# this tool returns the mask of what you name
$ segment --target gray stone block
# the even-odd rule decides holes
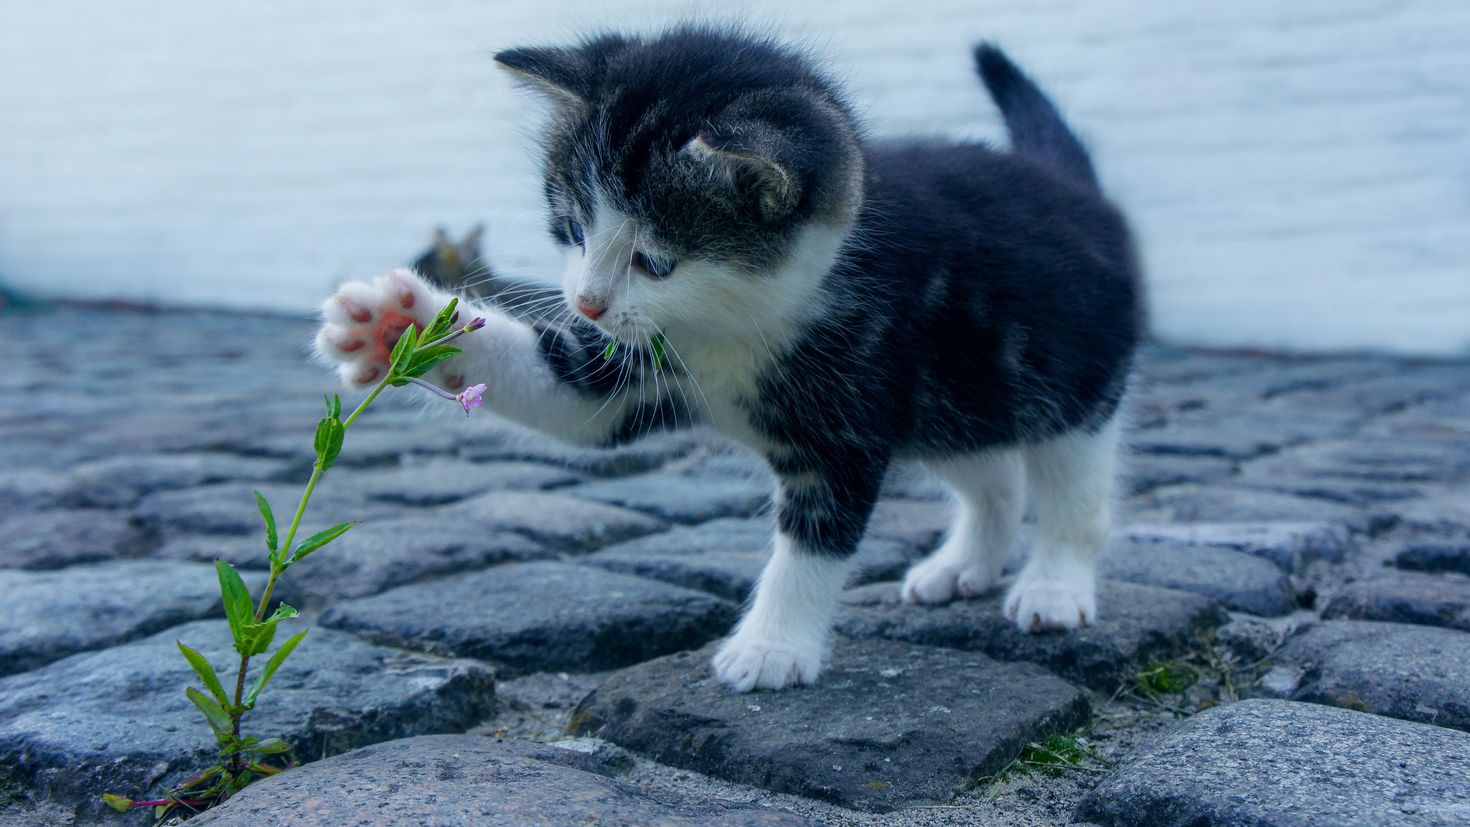
[[[448,504],[490,491],[546,489],[573,483],[583,478],[580,473],[550,465],[523,462],[477,463],[438,458],[428,461],[411,463],[396,468],[348,469],[334,474],[333,482],[374,500],[406,506],[430,506]]]
[[[64,803],[91,818],[104,811],[99,794],[110,792],[136,797],[158,794],[170,784],[212,762],[217,748],[197,709],[185,698],[184,687],[198,682],[174,644],[180,639],[209,658],[227,683],[238,662],[223,621],[198,621],[111,649],[73,656],[36,670],[0,679],[0,786],[25,789],[38,798]],[[442,659],[383,648],[331,630],[313,629],[269,684],[245,722],[244,734],[281,737],[295,746],[301,758],[309,760],[383,740],[420,734],[465,731],[493,712],[493,674],[484,664]]]
[[[1251,700],[1208,710],[1181,723],[1111,771],[1082,802],[1075,816],[1081,821],[1125,827],[1312,827],[1319,825],[1359,825],[1381,827],[1464,824],[1470,821],[1470,734],[1351,711],[1281,701]]]
[[[279,523],[288,523],[302,494],[302,485],[223,483],[155,493],[143,497],[133,509],[136,520],[163,540],[191,534],[258,534],[264,538],[264,526],[253,493],[258,490],[269,500]],[[360,520],[391,513],[394,508],[380,503],[371,503],[360,495],[335,484],[330,475],[314,492],[306,519],[323,527],[354,518]]]
[[[795,827],[809,822],[791,814],[752,805],[720,801],[701,795],[648,794],[622,782],[566,765],[575,753],[552,746],[465,735],[437,735],[404,739],[365,747],[255,783],[224,805],[190,821],[199,825],[251,827],[262,824],[289,824],[304,827],[338,827],[349,824],[456,825],[546,825],[594,824],[609,827],[704,827]]]
[[[835,625],[841,634],[860,639],[881,638],[974,651],[1005,661],[1023,660],[1037,663],[1068,679],[1104,691],[1112,691],[1152,663],[1185,653],[1201,645],[1203,636],[1226,620],[1226,614],[1214,600],[1195,594],[1116,581],[1101,581],[1098,591],[1099,620],[1095,624],[1072,632],[1024,633],[1002,613],[1005,581],[989,596],[937,606],[910,605],[900,600],[896,583],[875,584],[847,591]]]
[[[477,431],[463,438],[460,452],[465,458],[478,462],[517,460],[535,462],[570,468],[596,476],[614,477],[650,472],[691,453],[702,443],[700,435],[683,432],[656,434],[630,445],[612,449],[593,449],[565,444],[527,430],[504,427],[493,431]]]
[[[576,553],[655,532],[665,527],[664,523],[638,512],[554,493],[505,491],[489,493],[437,509],[434,513],[444,519],[484,533],[509,532],[517,533],[558,552]]]
[[[773,487],[755,481],[732,479],[694,478],[672,474],[652,474],[590,483],[567,489],[567,494],[645,512],[655,517],[674,523],[691,523],[727,517],[750,517],[767,508],[771,500]]]
[[[502,665],[506,674],[540,671],[609,669],[700,645],[726,633],[737,617],[734,604],[700,592],[586,566],[543,562],[510,565],[404,587],[335,606],[321,616],[322,625],[359,634],[376,641],[435,653],[490,660]]]
[[[1279,654],[1278,661],[1296,666],[1302,678],[1291,694],[1292,699],[1343,707],[1442,726],[1470,730],[1470,632],[1403,624],[1337,620],[1312,625],[1289,639]]]
[[[1309,498],[1278,492],[1218,485],[1183,485],[1161,489],[1130,503],[1129,510],[1133,522],[1188,523],[1211,522],[1263,522],[1326,523],[1343,526],[1357,532],[1377,531],[1393,524],[1398,519],[1390,503],[1369,509],[1330,500]]]
[[[81,500],[75,482],[67,473],[53,469],[56,459],[48,441],[35,445],[37,451],[44,454],[48,468],[28,468],[10,455],[29,445],[7,429],[6,434],[8,444],[0,448],[0,467],[6,470],[0,477],[0,520],[17,515],[26,514],[45,509],[80,506]]]
[[[0,566],[30,569],[52,569],[80,563],[93,562],[128,556],[143,551],[146,535],[134,526],[124,513],[90,509],[63,509],[15,516],[0,524]]]
[[[556,553],[517,533],[492,530],[474,523],[463,523],[408,510],[413,516],[365,521],[334,542],[292,566],[289,576],[280,581],[278,596],[303,608],[313,608],[431,579],[480,570],[503,563],[548,559]]]
[[[1333,595],[1322,614],[1325,619],[1344,618],[1442,626],[1470,632],[1470,578],[1456,574],[1431,575],[1404,572],[1377,576],[1348,584]]]
[[[122,560],[70,567],[59,571],[32,572],[0,569],[0,594],[8,596],[0,605],[0,676],[31,669],[69,655],[122,643],[184,622],[223,614],[217,576],[213,565],[145,560]],[[246,582],[254,592],[264,581],[259,574],[246,574]]]
[[[1137,523],[1122,528],[1117,536],[1126,540],[1228,549],[1250,554],[1270,560],[1285,571],[1292,572],[1313,561],[1324,560],[1335,562],[1342,560],[1356,545],[1351,532],[1342,526],[1321,522],[1202,522],[1181,524],[1159,523]]]
[[[1394,558],[1394,564],[1401,569],[1437,572],[1454,572],[1470,575],[1470,540],[1461,542],[1439,543],[1426,542],[1406,545]]]
[[[1028,742],[1084,724],[1089,714],[1085,693],[1031,664],[1001,663],[976,654],[891,642],[838,640],[826,670],[815,686],[737,695],[711,676],[709,662],[715,647],[647,662],[609,676],[572,716],[572,732],[601,737],[665,763],[733,781],[825,800],[850,808],[883,812],[911,805],[943,803],[1012,760]]]
[[[1206,484],[1228,479],[1236,473],[1236,461],[1227,458],[1207,456],[1193,456],[1173,454],[1142,454],[1129,457],[1123,464],[1123,485],[1128,493],[1136,496],[1161,487],[1189,483]]]
[[[179,453],[117,456],[82,464],[71,470],[78,496],[86,505],[109,508],[124,508],[132,505],[145,495],[159,491],[180,489],[208,484],[236,481],[279,481],[290,471],[290,466],[282,461],[256,457],[244,457],[228,454]]]
[[[770,555],[774,526],[772,520],[727,518],[647,536],[608,547],[576,560],[590,565],[706,591],[736,601],[743,600],[753,587]],[[910,544],[890,539],[872,538],[864,540],[852,561],[854,569],[850,583],[858,585],[899,577],[917,556]]]
[[[1228,608],[1264,616],[1276,616],[1290,613],[1296,606],[1294,591],[1286,574],[1268,560],[1223,548],[1123,541],[1110,544],[1099,559],[1099,577],[1175,589],[1212,597]]]

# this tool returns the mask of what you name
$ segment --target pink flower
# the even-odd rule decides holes
[[[487,387],[484,383],[466,387],[457,397],[467,416],[472,408],[480,408],[483,404],[483,395]]]

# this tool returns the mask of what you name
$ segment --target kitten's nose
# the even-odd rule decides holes
[[[601,317],[606,311],[606,302],[603,300],[596,299],[585,294],[578,295],[577,308],[584,316],[594,321]]]

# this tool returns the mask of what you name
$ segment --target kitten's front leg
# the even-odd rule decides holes
[[[464,352],[434,369],[425,379],[455,392],[467,384],[486,383],[485,404],[495,412],[527,426],[570,441],[595,444],[614,442],[623,434],[638,432],[633,426],[650,416],[647,411],[662,402],[646,388],[667,387],[667,383],[639,382],[630,375],[642,365],[632,360],[617,362],[603,360],[601,334],[584,326],[575,330],[537,329],[496,309],[461,302],[458,312],[460,323],[476,316],[486,318],[485,328],[453,342]],[[397,270],[370,283],[348,282],[322,306],[323,324],[316,338],[317,353],[334,367],[348,386],[364,387],[379,381],[388,369],[390,351],[408,323],[424,328],[452,297],[432,288],[409,270]]]
[[[832,619],[851,569],[850,560],[870,516],[877,491],[868,481],[882,479],[881,469],[866,480],[834,484],[830,477],[797,485],[783,479],[780,498],[779,523],[774,552],[763,571],[747,611],[732,634],[721,647],[712,662],[717,676],[738,692],[815,683],[828,649]]]

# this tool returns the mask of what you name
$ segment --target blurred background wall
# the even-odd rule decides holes
[[[338,280],[377,273],[410,260],[440,223],[457,233],[488,219],[487,254],[504,273],[545,279],[557,271],[542,226],[533,137],[541,104],[515,92],[488,59],[497,47],[563,41],[594,26],[642,27],[686,15],[731,14],[732,6],[649,0],[248,0],[196,2],[4,0],[0,19],[0,282],[37,294],[303,311],[313,307]],[[1456,353],[1470,348],[1470,3],[1463,0],[1234,0],[1225,3],[1140,0],[762,0],[737,14],[811,43],[846,78],[873,133],[1000,138],[1000,126],[969,65],[969,44],[982,37],[997,39],[1050,90],[1096,152],[1105,184],[1137,223],[1148,268],[1156,330],[1171,341],[1292,349],[1384,348],[1421,353]]]

